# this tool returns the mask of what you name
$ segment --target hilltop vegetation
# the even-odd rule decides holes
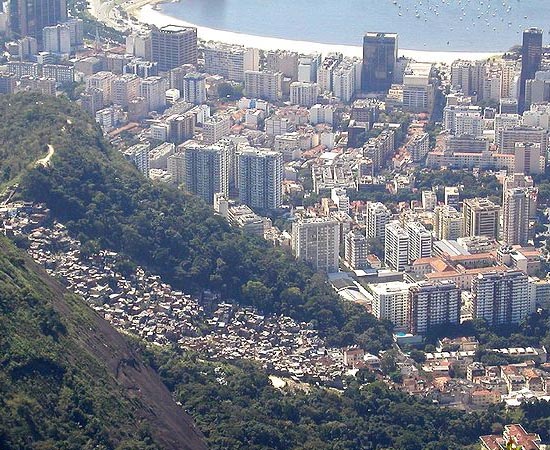
[[[130,347],[123,338],[76,297],[68,293],[39,269],[25,256],[4,238],[0,238],[0,449],[49,449],[53,448],[74,449],[202,449],[206,448],[186,415],[175,404],[159,378]]]
[[[288,250],[274,247],[262,239],[246,235],[231,227],[199,199],[167,186],[152,183],[145,178],[104,141],[100,130],[84,112],[67,100],[44,97],[32,94],[19,94],[0,98],[0,117],[2,123],[13,122],[13,132],[0,134],[9,157],[9,149],[26,140],[28,157],[22,159],[31,161],[44,154],[46,144],[54,145],[55,153],[50,166],[24,170],[21,179],[22,196],[29,200],[46,202],[54,217],[67,225],[70,231],[84,243],[86,252],[105,247],[120,252],[136,263],[161,276],[179,289],[200,294],[205,288],[220,292],[223,298],[254,306],[265,313],[283,313],[301,321],[310,321],[335,345],[346,345],[357,341],[373,352],[390,345],[389,324],[380,322],[356,305],[342,302],[322,275],[315,274],[309,266],[295,260]],[[40,130],[40,139],[33,137],[26,123],[29,115],[35,122],[30,130]]]

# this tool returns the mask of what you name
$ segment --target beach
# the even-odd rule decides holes
[[[339,52],[346,56],[362,57],[362,49],[360,45],[355,46],[320,43],[316,42],[300,41],[239,33],[205,27],[188,22],[167,15],[153,7],[155,3],[161,3],[157,0],[133,0],[121,3],[119,7],[124,9],[128,15],[136,18],[139,22],[160,27],[171,24],[196,27],[199,39],[206,41],[215,41],[241,45],[258,48],[264,50],[285,50],[294,51],[305,54],[319,52],[325,55],[331,52]],[[496,55],[500,56],[501,52],[436,52],[421,50],[399,49],[399,56],[404,56],[418,61],[449,64],[456,59],[474,60],[483,60]],[[101,0],[91,0],[90,13],[94,15],[100,20],[106,21],[106,14],[97,14],[98,11],[105,11],[105,7],[98,6]]]

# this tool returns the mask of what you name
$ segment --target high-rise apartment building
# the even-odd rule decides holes
[[[455,240],[463,236],[463,215],[451,206],[443,205],[445,206],[439,206],[435,208],[434,225],[434,232],[437,240]]]
[[[9,0],[9,7],[10,15],[9,20],[11,32],[14,38],[20,38],[26,36],[34,37],[41,45],[43,37],[42,31],[45,27],[52,26],[65,22],[67,19],[67,11],[66,0]]]
[[[183,154],[184,173],[183,185],[187,191],[196,194],[209,204],[213,204],[215,194],[220,192],[227,196],[229,192],[229,157],[225,148],[215,145],[204,146],[199,144],[192,144],[179,147],[180,152]],[[177,159],[170,162],[175,165],[182,160]],[[172,169],[177,172],[178,169]]]
[[[42,31],[43,38],[42,41],[42,47],[44,51],[61,54],[69,54],[71,51],[71,31],[69,27],[64,25],[59,24],[51,26],[44,27]]]
[[[197,29],[193,27],[185,27],[174,25],[168,25],[161,28],[153,28],[151,35],[151,54],[152,60],[158,63],[158,67],[160,71],[166,71],[187,64],[197,65]]]
[[[229,116],[224,114],[219,114],[214,116],[206,118],[203,123],[202,127],[203,135],[203,142],[207,144],[213,144],[220,140],[221,138],[230,134],[230,127],[231,125]]]
[[[246,147],[238,150],[237,154],[238,168],[238,184],[239,198],[241,202],[253,208],[268,209],[274,209],[279,208],[282,204],[283,157],[282,153],[266,149],[259,149],[250,147]]]
[[[473,310],[475,319],[485,319],[490,326],[519,323],[534,310],[534,306],[531,301],[529,294],[528,276],[520,270],[508,270],[506,271],[497,271],[480,274],[472,280]]]
[[[283,73],[284,77],[289,78],[293,81],[298,80],[298,73],[299,55],[298,53],[284,50],[277,50],[275,51],[268,51],[266,54],[266,70],[274,72],[279,72]]]
[[[398,221],[394,221],[387,224],[385,228],[385,238],[384,242],[385,256],[385,265],[397,271],[402,271],[408,266],[409,260],[408,254],[409,246],[409,236],[406,230],[400,225]]]
[[[207,45],[203,50],[205,72],[222,76],[227,80],[241,82],[245,81],[244,74],[246,70],[259,71],[259,50],[254,48],[246,48],[242,46],[216,43],[218,44]]]
[[[529,224],[531,204],[532,199],[531,195],[530,188],[523,188],[519,187],[505,190],[503,194],[503,233],[502,240],[510,245],[520,245],[525,246],[529,238]]]
[[[274,102],[278,101],[282,95],[282,73],[278,72],[277,73],[265,71],[245,71],[245,78],[244,83],[246,95],[250,97],[256,97]]]
[[[465,236],[484,236],[498,239],[500,216],[500,207],[489,200],[484,198],[464,199],[463,206],[463,214],[464,224],[463,228]]]
[[[420,222],[407,222],[405,229],[408,235],[408,262],[411,263],[420,258],[427,258],[432,256],[432,235]]]
[[[137,75],[131,74],[124,74],[112,80],[111,95],[113,104],[123,106],[125,109],[131,101],[137,98],[140,94],[140,88],[141,80]]]
[[[385,235],[385,228],[391,219],[391,213],[387,207],[383,203],[377,202],[369,202],[367,205],[365,214],[366,238],[370,239],[374,238],[379,239],[384,243]]]
[[[518,103],[519,113],[523,113],[525,109],[525,95],[526,81],[535,78],[535,74],[540,68],[542,56],[542,40],[543,30],[536,28],[528,28],[523,33],[523,39],[521,55],[522,55],[519,96]]]
[[[410,284],[398,281],[391,282],[378,284],[372,284],[368,286],[369,290],[372,294],[372,314],[377,318],[383,320],[388,320],[394,324],[396,330],[407,330],[409,292]]]
[[[543,155],[547,151],[548,145],[548,133],[544,128],[531,126],[519,125],[520,126],[506,127],[499,130],[496,137],[496,140],[500,148],[500,153],[507,154],[515,154],[515,145],[518,143],[531,143],[540,144]]]
[[[319,92],[318,87],[316,83],[306,82],[299,82],[297,81],[290,84],[290,100],[291,104],[296,105],[307,107],[311,107],[317,103],[317,99]]]
[[[430,330],[434,326],[446,324],[460,324],[461,291],[454,282],[439,282],[430,282],[420,283],[410,287],[409,291],[408,306],[407,310],[408,314],[408,331],[413,334],[424,334]]]
[[[162,109],[166,106],[166,97],[165,93],[168,88],[168,83],[166,78],[155,76],[151,76],[142,80],[140,86],[140,96],[146,99],[148,110],[150,111]]]
[[[367,239],[363,233],[358,233],[355,229],[345,235],[344,250],[344,258],[349,267],[355,270],[364,269],[368,264],[367,260],[368,250]]]
[[[364,35],[363,45],[362,90],[366,92],[382,92],[386,91],[390,88],[393,81],[398,51],[398,36],[394,33],[385,33],[369,32]]]
[[[184,101],[195,104],[201,104],[205,103],[207,98],[205,76],[202,74],[193,72],[186,74],[183,78],[183,89],[180,94]]]
[[[338,221],[330,218],[306,218],[293,223],[292,226],[292,236],[291,245],[296,258],[307,261],[318,271],[330,273],[337,272],[338,268],[339,247],[340,239],[340,225]]]

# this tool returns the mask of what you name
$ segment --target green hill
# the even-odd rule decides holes
[[[11,123],[0,129],[1,148],[8,161],[15,160],[13,149],[24,148],[21,161],[10,173],[10,177],[18,177],[23,198],[46,203],[56,219],[66,224],[70,231],[85,244],[85,249],[108,248],[124,254],[133,261],[160,275],[177,288],[189,292],[201,293],[205,288],[220,292],[226,297],[257,308],[266,313],[284,313],[300,321],[311,321],[335,345],[347,345],[357,341],[373,352],[391,345],[388,324],[381,324],[357,305],[342,302],[323,277],[314,273],[308,265],[296,261],[288,250],[273,247],[263,239],[252,237],[232,228],[199,199],[167,186],[151,183],[105,141],[98,126],[79,108],[67,100],[44,97],[32,94],[19,94],[0,98],[0,123]],[[50,164],[32,164],[46,155],[49,144],[55,151]]]
[[[195,429],[189,417],[173,401],[169,392],[152,369],[142,362],[140,355],[110,325],[91,310],[79,299],[67,292],[3,237],[0,240],[0,448],[5,449],[205,449],[201,435]]]

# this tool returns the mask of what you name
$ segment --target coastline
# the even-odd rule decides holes
[[[215,41],[252,47],[267,50],[290,50],[306,54],[316,52],[320,52],[325,55],[330,52],[339,52],[347,56],[362,56],[362,46],[319,43],[307,41],[302,41],[253,35],[236,32],[215,29],[194,24],[168,15],[158,10],[154,9],[153,5],[165,3],[163,0],[128,0],[118,6],[126,11],[129,17],[135,17],[139,22],[160,27],[171,24],[196,27],[199,38],[205,41]],[[399,56],[404,56],[418,61],[449,64],[458,59],[475,60],[484,60],[495,56],[499,56],[504,52],[468,52],[452,51],[444,52],[421,50],[399,49]],[[91,6],[88,10],[100,20],[106,21],[105,15],[98,17],[94,12],[101,8]],[[91,3],[99,4],[102,0],[91,0]]]

